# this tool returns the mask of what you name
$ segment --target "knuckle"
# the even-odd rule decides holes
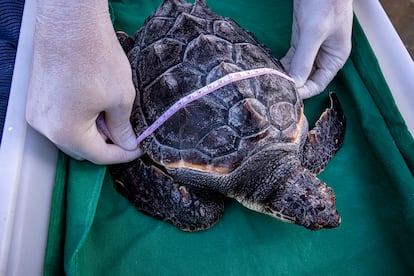
[[[125,87],[121,90],[123,91],[119,96],[119,106],[123,108],[131,108],[133,104],[135,97],[136,94],[134,88],[132,84]]]

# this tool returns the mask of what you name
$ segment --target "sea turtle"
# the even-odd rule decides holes
[[[273,75],[264,75],[230,84],[185,106],[141,143],[146,154],[139,159],[126,164],[118,164],[110,168],[116,188],[134,204],[138,210],[156,218],[169,222],[184,231],[195,231],[209,228],[217,222],[223,213],[225,197],[233,198],[246,207],[284,221],[298,224],[312,230],[337,227],[341,221],[335,206],[335,196],[333,190],[316,177],[342,145],[345,131],[345,117],[335,94],[330,94],[330,107],[325,110],[312,130],[308,131],[308,124],[303,112],[303,104],[293,83],[285,78]],[[133,39],[119,34],[120,41],[129,58],[137,94],[130,121],[138,134],[151,124],[170,106],[184,96],[230,73],[262,67],[284,70],[280,62],[247,31],[230,19],[219,16],[209,9],[203,0],[198,0],[193,4],[180,0],[165,0],[136,33]]]

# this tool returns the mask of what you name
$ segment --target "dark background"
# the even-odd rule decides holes
[[[384,8],[405,45],[409,52],[412,58],[414,59],[414,0],[380,0],[380,2]]]

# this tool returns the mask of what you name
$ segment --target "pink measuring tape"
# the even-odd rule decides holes
[[[165,111],[162,115],[143,132],[137,137],[137,143],[138,145],[146,138],[150,135],[166,121],[178,111],[185,106],[190,103],[221,88],[229,84],[234,82],[268,74],[276,75],[286,79],[294,83],[294,81],[291,77],[286,74],[275,69],[269,68],[260,68],[231,73],[197,90],[182,98]],[[98,117],[97,122],[98,128],[109,138],[112,140],[109,131],[106,126],[104,122],[103,116],[102,114]]]

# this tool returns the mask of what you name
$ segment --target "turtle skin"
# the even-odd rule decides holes
[[[116,189],[129,200],[139,210],[158,219],[169,222],[184,231],[196,231],[211,228],[223,214],[225,197],[233,198],[248,208],[284,221],[301,225],[312,230],[337,227],[340,223],[340,217],[335,206],[335,195],[332,189],[316,177],[343,144],[345,129],[345,117],[336,95],[330,93],[331,105],[323,113],[313,129],[308,132],[308,124],[303,112],[303,103],[293,83],[282,77],[270,74],[235,82],[193,102],[181,109],[141,143],[146,155],[129,163],[110,166]],[[136,33],[133,38],[120,33],[118,37],[131,63],[133,80],[137,93],[130,121],[138,135],[180,98],[230,73],[264,67],[271,68],[284,72],[283,66],[271,53],[269,49],[257,41],[252,34],[245,30],[232,20],[218,15],[209,9],[204,1],[199,0],[192,4],[182,0],[165,0]]]

